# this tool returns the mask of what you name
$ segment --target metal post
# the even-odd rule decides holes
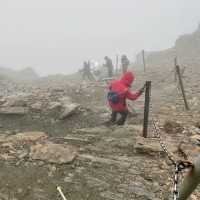
[[[148,128],[149,111],[150,100],[151,86],[151,81],[147,81],[146,83],[145,96],[145,101],[144,110],[144,114],[143,129],[143,137],[146,138],[147,138]]]
[[[144,69],[144,73],[146,71],[146,67],[145,56],[145,52],[146,51],[142,50],[142,56]]]
[[[177,64],[176,68],[176,72],[178,76],[179,80],[179,82],[181,89],[183,98],[185,105],[186,110],[189,110],[189,108],[186,97],[184,88],[182,79],[180,71],[180,68]]]

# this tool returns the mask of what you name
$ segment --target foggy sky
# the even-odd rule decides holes
[[[200,19],[200,0],[98,0],[0,0],[0,66],[10,67],[14,69],[18,69],[29,66],[35,68],[39,73],[43,75],[55,73],[69,73],[77,71],[81,67],[84,60],[92,59],[103,62],[103,57],[107,55],[114,58],[116,54],[121,54],[126,53],[133,61],[136,53],[142,49],[149,50],[159,50],[171,47],[179,35],[192,32],[196,29]]]

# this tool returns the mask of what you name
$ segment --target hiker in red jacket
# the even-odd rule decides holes
[[[126,99],[133,100],[135,100],[139,98],[144,91],[145,87],[146,86],[143,87],[135,93],[132,93],[130,90],[131,85],[135,78],[133,73],[131,72],[127,72],[122,76],[121,80],[116,80],[112,82],[111,83],[109,87],[108,98],[108,102],[112,110],[111,119],[108,123],[108,125],[116,123],[118,125],[124,125],[125,122],[127,118],[128,112],[127,104],[126,103]],[[121,115],[121,118],[117,121],[116,122],[118,113],[119,114]]]

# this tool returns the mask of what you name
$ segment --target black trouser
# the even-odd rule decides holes
[[[112,111],[111,118],[111,122],[113,122],[114,123],[115,121],[118,126],[119,125],[124,125],[125,122],[127,118],[128,114],[128,110],[124,110],[126,111],[116,112],[118,111]],[[121,115],[120,119],[116,122],[117,119],[117,115],[120,114]]]

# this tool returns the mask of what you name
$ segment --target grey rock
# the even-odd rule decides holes
[[[155,195],[151,192],[150,192],[145,189],[141,187],[133,186],[129,186],[128,191],[129,193],[138,195],[139,196],[145,197],[145,199],[150,200],[155,200]]]
[[[117,194],[110,191],[104,191],[106,192],[102,192],[101,191],[100,196],[106,199],[107,200],[123,200],[123,194]]]
[[[37,102],[31,105],[31,109],[37,111],[41,111],[42,109],[42,103],[41,102]]]
[[[106,182],[94,177],[91,177],[87,176],[86,178],[87,180],[87,184],[90,185],[88,186],[92,188],[96,188],[100,191],[104,190],[108,188],[109,188],[110,185]]]
[[[77,111],[80,106],[81,105],[74,103],[70,103],[72,104],[65,104],[63,107],[63,109],[62,113],[61,113],[59,118],[62,120],[63,120],[68,117],[72,115]]]

